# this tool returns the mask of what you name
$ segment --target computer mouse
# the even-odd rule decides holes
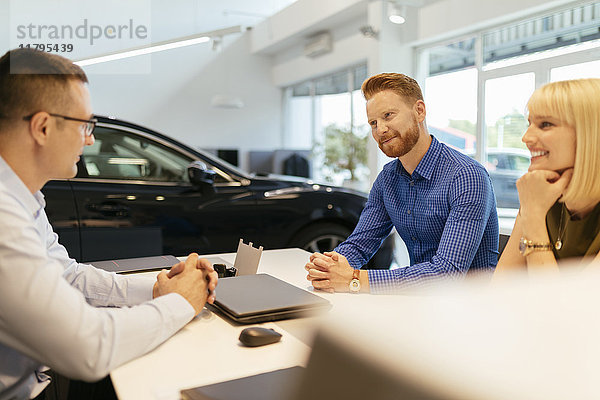
[[[241,343],[248,347],[256,347],[271,344],[280,341],[282,335],[274,330],[266,328],[256,326],[243,329],[240,334],[239,339]]]

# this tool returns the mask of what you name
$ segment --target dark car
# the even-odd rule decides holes
[[[326,251],[332,249],[349,235],[357,222],[366,200],[366,194],[346,189],[316,184],[306,179],[286,176],[262,177],[249,174],[205,152],[193,149],[177,141],[149,129],[112,118],[98,117],[94,146],[86,147],[79,163],[77,176],[73,179],[49,181],[43,189],[47,204],[46,209],[50,221],[70,255],[80,261],[90,261],[166,254],[185,255],[192,251],[205,254],[236,251],[239,238],[270,248],[300,247],[310,251]],[[389,246],[381,249],[373,265],[388,267],[391,261],[392,252]]]

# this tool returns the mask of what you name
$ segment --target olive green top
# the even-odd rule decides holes
[[[582,219],[573,218],[562,203],[556,202],[547,213],[546,218],[546,223],[550,241],[554,246],[559,236],[559,229],[561,232],[562,248],[559,250],[553,247],[553,252],[557,260],[574,257],[591,256],[595,256],[600,250],[600,203],[598,203],[592,211]],[[562,214],[562,227],[561,224],[561,212]]]

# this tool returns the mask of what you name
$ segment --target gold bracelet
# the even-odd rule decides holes
[[[519,250],[522,256],[525,257],[535,251],[551,251],[553,247],[550,242],[542,243],[534,242],[523,237],[521,237],[519,245]]]

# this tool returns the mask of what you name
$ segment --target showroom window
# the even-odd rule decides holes
[[[487,168],[493,183],[502,224],[504,218],[505,230],[510,231],[519,206],[515,181],[528,169],[529,153],[520,139],[527,127],[526,104],[534,89],[550,81],[595,77],[600,76],[600,2],[588,2],[508,25],[480,32],[444,43],[417,49],[418,78],[424,85],[424,95],[428,110],[427,122],[431,133],[447,144],[480,160]]]
[[[349,186],[363,190],[368,190],[367,143],[369,131],[365,113],[365,101],[360,91],[361,84],[367,77],[367,65],[360,65],[301,83],[285,89],[286,99],[286,148],[306,148],[312,150],[313,178],[320,181],[327,181],[340,186]]]
[[[423,60],[423,65],[427,70],[423,94],[426,101],[427,113],[427,123],[430,133],[440,140],[458,149],[475,154],[477,113],[477,97],[478,71],[475,65],[475,38],[468,38],[450,44],[433,48],[426,51],[427,58]],[[460,97],[460,101],[447,101],[449,97]]]

